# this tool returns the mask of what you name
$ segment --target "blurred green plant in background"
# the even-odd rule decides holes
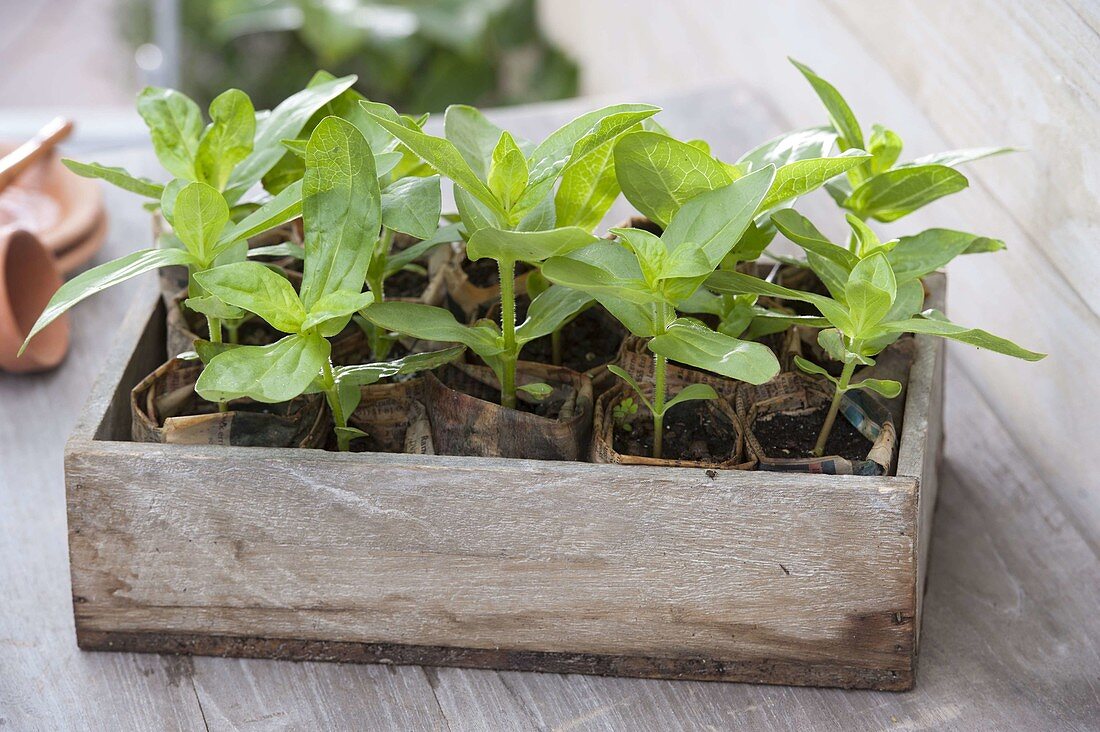
[[[577,93],[577,66],[540,35],[533,0],[179,0],[181,60],[178,79],[182,90],[204,105],[225,88],[238,87],[249,93],[258,108],[269,108],[304,86],[319,67],[338,75],[357,74],[357,88],[368,97],[410,112],[439,111],[453,103],[497,106],[568,97]],[[152,41],[152,0],[122,0],[123,33],[135,46]]]

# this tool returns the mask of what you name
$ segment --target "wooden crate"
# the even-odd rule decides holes
[[[163,309],[153,294],[133,309],[70,441],[65,463],[73,600],[78,644],[85,649],[452,666],[902,690],[913,686],[925,575],[942,437],[943,347],[940,340],[920,336],[909,385],[896,477],[828,476],[389,454],[337,454],[315,450],[162,445],[129,442],[129,390],[163,359]],[[930,307],[943,307],[944,277],[928,277]]]

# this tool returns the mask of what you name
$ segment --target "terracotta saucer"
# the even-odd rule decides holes
[[[63,166],[57,153],[51,151],[46,157],[26,170],[9,186],[0,192],[0,229],[21,229],[33,232],[47,249],[59,254],[78,246],[90,249],[90,245],[84,242],[102,226],[104,214],[102,193],[96,181],[78,176]],[[17,145],[0,143],[0,156],[14,149]]]

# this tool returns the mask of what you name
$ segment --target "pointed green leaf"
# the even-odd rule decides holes
[[[760,211],[766,211],[780,204],[811,192],[822,186],[825,182],[858,166],[870,159],[870,155],[860,149],[850,149],[838,156],[806,159],[787,163],[777,170],[770,189],[758,207]]]
[[[969,185],[966,177],[953,169],[942,165],[923,165],[908,167],[899,167],[871,177],[862,183],[844,202],[844,206],[864,217],[871,217],[884,222],[894,221],[942,197],[964,189]]]
[[[791,62],[803,75],[811,85],[826,109],[832,125],[840,136],[839,143],[841,150],[846,150],[850,148],[864,148],[864,142],[859,123],[851,109],[843,97],[834,86],[819,76],[808,67],[792,58]]]
[[[215,249],[219,251],[225,247],[235,242],[248,239],[287,223],[301,216],[302,210],[302,181],[299,179],[236,224],[224,231],[219,238]]]
[[[853,383],[849,386],[849,390],[862,389],[870,390],[887,398],[896,398],[902,392],[902,386],[898,381],[868,378]]]
[[[887,255],[899,282],[923,276],[944,266],[957,256],[974,251],[994,251],[1004,248],[1004,242],[964,232],[936,228],[927,230],[912,236],[901,237],[897,245]]]
[[[444,117],[444,131],[446,139],[450,141],[479,179],[488,180],[490,165],[494,151],[504,130],[491,122],[476,108],[466,105],[451,105],[446,109]]]
[[[869,143],[868,151],[872,154],[870,169],[871,175],[883,172],[891,168],[897,160],[901,152],[903,144],[901,138],[895,132],[875,123]]]
[[[203,128],[202,112],[196,103],[184,94],[174,90],[147,86],[138,96],[137,110],[149,129],[155,154],[161,163],[174,177],[189,180],[195,180],[194,162]]]
[[[852,320],[845,307],[833,299],[812,293],[802,292],[764,281],[750,275],[728,270],[721,270],[711,275],[706,281],[706,286],[716,292],[732,294],[749,294],[764,295],[807,302],[815,306],[833,326],[850,335],[854,330]]]
[[[516,341],[522,344],[550,334],[569,321],[589,305],[593,300],[588,294],[557,285],[553,285],[539,294],[532,300],[527,312],[527,318],[516,328]]]
[[[225,401],[245,397],[264,403],[279,403],[288,401],[305,392],[330,356],[330,343],[320,336],[289,335],[273,344],[262,346],[242,346],[220,353],[207,363],[196,384],[196,392],[207,401]]]
[[[223,196],[217,190],[204,183],[194,181],[179,191],[174,204],[172,225],[175,234],[198,262],[211,263],[216,254],[215,247],[229,219],[229,209]]]
[[[163,194],[164,186],[146,178],[131,175],[121,168],[105,166],[98,163],[83,163],[69,159],[62,159],[62,163],[70,170],[78,175],[88,178],[98,178],[124,190],[146,197],[159,200]]]
[[[541,269],[544,276],[551,281],[589,294],[601,302],[604,295],[620,298],[637,304],[659,303],[663,298],[648,287],[643,279],[636,258],[617,244],[607,242],[593,245],[568,256],[554,257],[545,261]]]
[[[510,211],[528,186],[529,174],[526,159],[508,132],[503,132],[493,152],[487,180],[489,188],[504,209]]]
[[[517,386],[517,390],[522,391],[528,394],[538,401],[540,401],[550,396],[553,392],[553,387],[545,383],[537,382]]]
[[[460,225],[453,224],[439,228],[433,233],[431,237],[406,248],[391,252],[386,261],[386,268],[383,277],[388,277],[398,272],[416,260],[426,255],[436,247],[444,244],[461,241]]]
[[[276,329],[286,333],[298,333],[306,317],[306,311],[298,295],[288,280],[262,264],[255,262],[247,261],[234,263],[195,273],[194,278],[204,290],[224,302],[246,310],[260,317]]]
[[[965,327],[947,321],[933,311],[926,311],[923,316],[907,320],[880,323],[877,329],[884,332],[927,334],[946,338],[984,349],[1030,361],[1037,361],[1045,358],[1046,354],[1031,351],[1023,348],[1008,340],[979,329]]]
[[[459,323],[450,312],[442,308],[415,303],[401,302],[380,302],[374,304],[364,312],[365,317],[377,326],[386,330],[405,334],[418,339],[432,341],[462,343],[482,357],[496,355],[503,352],[503,346],[498,336],[487,327],[467,326]]]
[[[479,230],[470,239],[467,246],[467,256],[472,260],[490,258],[499,261],[506,260],[536,263],[549,257],[566,254],[598,241],[597,237],[577,227],[564,227],[544,231],[522,232],[488,228]]]
[[[644,131],[625,134],[613,146],[613,156],[617,180],[627,200],[639,211],[662,227],[666,227],[683,204],[700,194],[729,185],[735,178],[728,169],[705,152],[695,147],[663,135]]]
[[[357,387],[372,384],[382,379],[398,375],[408,375],[432,369],[454,361],[466,351],[465,346],[457,346],[435,351],[411,354],[399,359],[383,362],[337,367],[334,373],[339,384],[349,384]]]
[[[980,147],[974,148],[954,150],[931,154],[917,158],[898,167],[909,167],[929,165],[943,165],[952,167],[992,156],[1019,151],[1019,148],[1011,147]]]
[[[785,209],[772,214],[771,219],[779,231],[791,241],[806,250],[835,263],[843,269],[846,276],[858,262],[858,258],[846,249],[831,242],[806,218],[793,209]]]
[[[731,249],[735,246],[750,223],[760,204],[770,187],[776,170],[769,166],[743,177],[723,187],[696,196],[681,206],[661,238],[673,249],[686,242],[699,246],[713,266],[717,266]]]
[[[196,177],[220,191],[224,189],[234,168],[252,152],[256,129],[255,111],[248,95],[237,89],[229,89],[216,97],[211,103],[209,109],[212,122],[203,132],[196,151],[194,167]]]
[[[653,405],[647,398],[640,384],[627,372],[617,365],[612,364],[608,364],[606,368],[613,374],[627,383],[651,412],[653,411]]]
[[[796,355],[793,360],[796,367],[800,370],[809,374],[823,377],[835,386],[839,386],[839,380],[822,367],[800,356]]]
[[[327,117],[319,124],[310,137],[307,147],[306,173],[303,182],[303,211],[306,255],[300,299],[308,310],[328,293],[345,290],[357,293],[361,290],[381,223],[380,196],[373,155],[362,133],[350,123],[335,117]]]
[[[286,153],[280,141],[297,137],[316,110],[349,88],[356,80],[356,76],[347,76],[307,88],[286,99],[258,122],[252,153],[234,169],[230,177],[226,196],[229,201],[235,202],[267,173]]]
[[[499,202],[487,186],[477,175],[455,146],[449,140],[428,135],[422,132],[411,130],[400,124],[371,113],[372,118],[381,126],[406,145],[417,155],[443,175],[452,180],[455,184],[498,216],[505,217],[505,213]]]
[[[853,268],[845,288],[846,301],[856,334],[861,335],[867,332],[885,317],[895,300],[897,288],[895,276],[885,256],[881,254],[876,254],[863,259]]]
[[[716,332],[691,320],[680,318],[673,322],[663,334],[652,339],[648,345],[650,350],[671,360],[752,384],[762,384],[773,378],[779,371],[779,363],[770,349],[762,344],[739,340]]]
[[[149,249],[136,252],[85,271],[62,285],[52,297],[28,334],[20,350],[20,354],[32,338],[62,314],[81,301],[94,294],[139,275],[157,268],[174,265],[192,265],[197,264],[189,252],[181,249]]]
[[[741,157],[737,163],[747,164],[749,173],[771,164],[778,169],[791,162],[813,158],[823,158],[828,155],[837,139],[837,132],[829,126],[803,129],[785,133],[764,143]]]
[[[666,414],[673,406],[690,401],[710,400],[718,398],[718,393],[709,385],[697,383],[698,384],[689,384],[682,389],[672,398],[665,403],[662,414]]]
[[[337,291],[328,294],[323,297],[313,306],[300,326],[300,331],[305,331],[311,328],[322,326],[319,331],[322,336],[331,337],[342,331],[351,315],[364,309],[374,302],[374,293],[368,292],[355,293],[350,291]]]
[[[591,232],[603,219],[619,194],[620,189],[616,174],[613,153],[618,139],[611,139],[568,167],[563,174],[554,199],[556,224],[560,226],[578,226]]]
[[[436,175],[425,177],[407,177],[394,182],[381,191],[381,208],[382,224],[388,229],[406,234],[421,239],[426,239],[432,236],[438,229],[441,207],[440,178]]]

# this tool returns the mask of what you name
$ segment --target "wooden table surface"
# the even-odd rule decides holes
[[[952,366],[948,349],[945,457],[933,541],[917,688],[905,694],[412,667],[368,666],[81,652],[75,645],[68,573],[62,456],[64,444],[125,311],[153,281],[149,276],[88,300],[73,313],[73,349],[61,369],[43,376],[0,376],[0,729],[168,730],[173,729],[567,730],[644,729],[1007,730],[1100,729],[1100,532],[1076,528],[1057,490],[1027,463],[967,374]],[[720,89],[661,98],[664,122],[678,135],[705,137],[726,160],[778,127],[772,108],[738,89]],[[149,245],[149,221],[139,202],[130,194],[107,190],[112,236],[97,262]],[[537,138],[571,117],[588,102],[568,102],[502,112],[497,120],[522,134]],[[107,150],[92,159],[156,176],[156,165],[149,150]]]

